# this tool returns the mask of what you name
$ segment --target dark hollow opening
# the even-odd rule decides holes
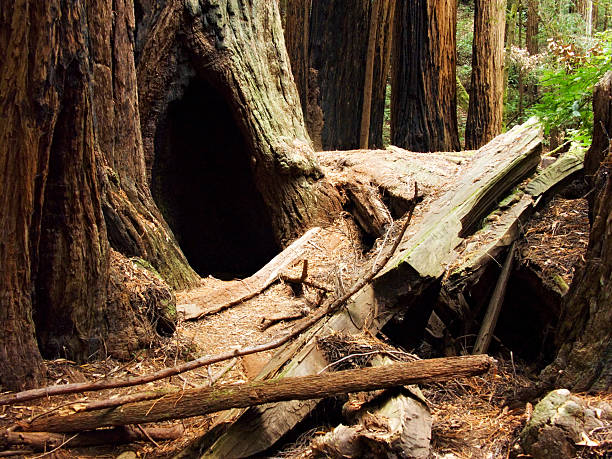
[[[255,185],[250,167],[250,153],[247,144],[234,119],[229,105],[218,91],[203,79],[194,78],[190,83],[181,99],[170,103],[165,121],[161,123],[156,138],[156,151],[152,174],[152,187],[154,197],[192,267],[202,276],[211,275],[223,279],[245,277],[255,272],[280,251],[274,238],[272,225],[262,198]]]

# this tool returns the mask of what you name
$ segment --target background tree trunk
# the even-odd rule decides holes
[[[310,13],[312,0],[284,0],[279,3],[283,20],[283,26],[286,45],[290,60],[293,75],[300,99],[304,116],[307,114],[309,63],[309,39]]]
[[[363,86],[365,74],[365,66],[371,4],[371,0],[312,0],[310,35],[310,66],[317,72],[318,80],[310,90],[320,90],[320,106],[322,110],[324,123],[321,134],[322,149],[338,149],[345,150],[358,148],[363,97]]]
[[[379,20],[383,14],[383,0],[374,0],[371,6],[367,48],[365,64],[365,73],[364,77],[361,120],[359,142],[359,149],[367,149],[369,145],[370,124],[373,89],[374,66],[378,27]]]
[[[456,0],[417,0],[409,2],[400,2],[396,11],[393,44],[391,123],[391,143],[400,147],[415,151],[452,151],[460,149],[457,125],[456,88],[456,25],[457,7]]]
[[[503,117],[503,73],[504,63],[503,59],[505,18],[505,0],[475,0],[474,36],[472,58],[472,71],[470,93],[470,102],[466,127],[466,149],[476,149],[488,142],[501,132]]]
[[[527,49],[530,55],[534,55],[539,53],[538,35],[539,17],[539,9],[538,0],[528,0],[527,9],[527,16],[526,39]]]
[[[382,3],[383,10],[378,21],[378,29],[376,41],[374,70],[371,109],[369,143],[369,148],[374,149],[379,149],[384,148],[383,141],[383,128],[384,122],[387,91],[387,87],[389,82],[389,74],[391,66],[391,56],[394,19],[397,2],[392,0],[384,0]]]
[[[594,182],[596,193],[593,208],[593,218],[585,265],[579,268],[565,298],[557,339],[557,343],[560,349],[556,359],[543,373],[544,378],[560,387],[570,387],[577,391],[595,390],[608,392],[612,387],[612,168],[612,155],[609,142],[601,127],[595,129],[592,147],[587,154],[586,168],[598,167]],[[608,72],[597,86],[594,97],[596,127],[600,120],[609,130],[612,125],[612,72]],[[597,166],[595,158],[600,158],[601,164]]]

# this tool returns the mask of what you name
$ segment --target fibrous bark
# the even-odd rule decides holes
[[[310,66],[318,72],[317,86],[320,91],[320,104],[324,120],[321,136],[323,149],[340,149],[344,150],[358,148],[361,116],[363,101],[363,89],[371,1],[357,0],[350,2],[343,0],[312,0],[310,35]],[[312,86],[310,90],[318,89]]]
[[[501,132],[503,119],[504,69],[504,52],[505,8],[506,0],[476,0],[475,5],[474,36],[472,54],[472,71],[470,91],[470,100],[466,130],[466,149],[473,149],[478,148],[492,139]]]
[[[609,391],[612,387],[612,341],[611,337],[612,325],[612,288],[612,181],[611,177],[612,159],[608,138],[604,143],[599,143],[600,148],[607,144],[604,156],[594,180],[596,196],[593,207],[593,217],[585,264],[578,269],[568,292],[564,299],[556,342],[560,349],[555,360],[544,372],[544,379],[558,386],[570,387],[578,391],[592,390]],[[603,118],[600,119],[604,126],[610,126],[612,106],[609,94],[604,88],[608,88],[612,74],[608,73],[601,82],[595,94],[595,104]],[[588,153],[601,157],[601,150]],[[593,145],[598,136],[595,132]]]
[[[155,143],[163,139],[170,103],[181,99],[189,85],[205,81],[211,98],[227,103],[228,140],[242,142],[237,150],[236,182],[256,206],[239,207],[240,199],[232,199],[235,215],[262,216],[258,237],[267,238],[264,256],[298,234],[307,225],[340,209],[335,191],[326,185],[312,155],[287,60],[276,2],[220,3],[216,2],[139,0],[135,11],[133,0],[49,1],[22,0],[0,13],[2,66],[0,70],[1,106],[4,119],[0,131],[4,153],[0,158],[0,219],[2,272],[0,276],[2,332],[0,339],[0,362],[4,369],[0,381],[6,389],[35,385],[41,378],[41,361],[37,345],[45,356],[83,359],[102,350],[123,358],[145,340],[138,320],[131,320],[143,303],[128,292],[122,296],[116,289],[130,289],[115,270],[130,256],[145,259],[151,276],[157,271],[173,288],[192,286],[199,276],[192,270],[153,200],[149,187],[153,165],[163,154]],[[151,295],[144,301],[168,306],[164,317],[173,310],[172,298],[162,281],[151,284]],[[193,129],[189,144],[207,144],[209,132]],[[124,327],[125,341],[110,326],[119,322]],[[119,252],[118,263],[111,263],[111,248]],[[138,55],[138,73],[135,66],[135,51]]]
[[[455,0],[418,0],[398,3],[395,19],[393,48],[391,118],[391,143],[400,147],[415,151],[443,151],[460,150],[457,125],[456,84],[456,23],[457,5]]]
[[[114,188],[127,205],[137,192],[142,194],[140,209],[154,214],[155,208],[146,189],[136,187],[144,169],[139,149],[137,101],[131,43],[128,39],[133,21],[132,2],[113,4],[109,1],[89,2],[33,2],[24,0],[2,11],[2,49],[6,50],[3,60],[14,64],[2,66],[2,111],[5,121],[0,129],[4,149],[2,173],[2,258],[4,265],[1,290],[6,292],[0,310],[4,316],[0,359],[4,368],[1,383],[10,388],[32,385],[40,378],[40,359],[34,338],[36,333],[40,350],[44,355],[83,359],[103,348],[110,331],[103,315],[115,315],[112,304],[107,303],[107,290],[113,287],[109,280],[114,268],[110,262],[109,227],[103,212],[109,205],[108,179],[112,179]],[[138,240],[149,239],[148,230],[154,231],[159,250],[168,251],[167,261],[177,260],[177,272],[184,269],[183,286],[196,278],[176,248],[172,258],[173,239],[159,222],[151,221],[151,226],[143,225],[136,234]],[[117,209],[135,224],[143,218],[135,209]],[[126,59],[113,61],[116,52],[124,55]],[[173,279],[173,270],[166,270],[167,279]],[[125,333],[134,333],[134,329],[126,327]],[[119,18],[113,27],[113,17]]]

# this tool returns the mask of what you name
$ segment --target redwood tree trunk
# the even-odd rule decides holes
[[[594,157],[601,161],[594,181],[596,196],[593,207],[593,218],[585,265],[579,269],[564,300],[564,305],[557,340],[560,349],[555,362],[545,370],[544,377],[559,387],[570,387],[577,391],[595,390],[600,391],[609,391],[612,387],[612,152],[607,138],[600,127],[594,134],[593,146],[588,154],[591,160],[587,162],[587,168],[596,167]],[[594,94],[595,122],[602,121],[608,129],[612,126],[612,72],[608,72],[599,84]]]
[[[248,166],[235,176],[235,183],[253,180],[270,221],[272,238],[281,244],[311,222],[338,208],[338,199],[331,188],[319,180],[320,172],[312,157],[289,67],[275,2],[242,2],[237,13],[233,3],[218,10],[218,2],[207,2],[203,13],[196,1],[139,0],[136,19],[133,0],[51,1],[17,0],[11,9],[0,10],[0,106],[4,117],[0,127],[0,259],[3,265],[0,274],[0,383],[4,389],[35,385],[41,380],[43,367],[40,354],[80,360],[101,350],[122,358],[150,341],[153,330],[147,310],[161,315],[164,331],[172,331],[172,295],[167,286],[147,269],[136,268],[125,256],[144,257],[173,287],[185,287],[198,281],[152,199],[148,180],[156,155],[155,142],[161,140],[168,102],[185,92],[194,76],[207,79],[216,88],[212,96],[225,98],[235,123],[226,138],[240,138],[247,146],[241,161]],[[136,279],[147,291],[131,292],[127,279]],[[194,143],[205,144],[209,139],[197,125]],[[140,56],[137,80],[134,44]],[[248,213],[249,209],[236,207],[236,213]],[[191,200],[210,199],[206,196],[190,196]]]
[[[304,116],[307,116],[308,84],[309,56],[309,40],[310,12],[312,0],[284,0],[279,3],[283,20],[283,26],[286,45],[291,64],[292,71],[300,99]]]
[[[460,149],[457,126],[456,105],[456,21],[457,7],[456,0],[417,0],[398,4],[395,19],[393,46],[391,122],[391,142],[395,145],[414,151],[447,151]]]
[[[474,35],[472,57],[472,71],[470,93],[470,101],[466,126],[466,149],[477,149],[501,133],[503,117],[504,71],[504,58],[505,0],[475,0],[475,6]]]
[[[539,13],[538,0],[528,0],[527,13],[526,42],[528,51],[530,55],[538,54],[539,50],[538,38],[539,18]]]

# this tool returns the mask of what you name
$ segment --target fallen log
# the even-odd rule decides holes
[[[182,424],[170,427],[150,427],[122,426],[116,428],[85,432],[81,432],[77,435],[46,432],[26,432],[6,431],[0,432],[0,443],[3,447],[10,446],[25,446],[34,451],[48,451],[61,446],[67,448],[86,447],[106,445],[116,445],[137,442],[151,442],[176,440],[183,435],[184,431]]]
[[[307,244],[322,230],[318,226],[311,229],[291,244],[256,273],[246,279],[234,281],[224,282],[223,287],[219,288],[208,294],[203,294],[196,288],[194,292],[198,295],[197,303],[193,303],[177,305],[177,311],[184,313],[185,320],[195,320],[207,315],[214,314],[242,303],[254,297],[259,294],[277,280],[284,270],[292,265],[302,257]]]
[[[456,248],[471,229],[472,223],[486,216],[491,206],[534,170],[539,162],[541,147],[541,128],[534,119],[498,137],[475,153],[473,159],[464,163],[461,174],[440,198],[428,204],[428,209],[409,234],[403,237],[397,251],[381,272],[350,298],[346,307],[318,323],[297,339],[278,351],[259,375],[258,380],[318,373],[330,363],[316,346],[317,338],[336,332],[355,334],[366,330],[374,335],[400,310],[424,318],[423,331],[431,311],[432,305],[418,301],[422,294],[439,282],[447,267],[457,256]],[[251,408],[243,412],[235,409],[219,418],[217,428],[206,434],[181,454],[181,457],[246,457],[266,450],[316,407],[318,400],[286,402]],[[349,166],[360,159],[351,155],[344,162]],[[409,168],[404,175],[411,174]]]
[[[379,367],[350,370],[307,376],[266,381],[258,381],[233,385],[229,384],[198,389],[180,390],[156,400],[127,404],[116,408],[74,413],[70,408],[61,409],[49,416],[36,418],[23,429],[27,431],[62,432],[73,432],[94,429],[107,426],[117,426],[191,417],[238,407],[245,407],[286,400],[306,400],[353,392],[388,388],[402,385],[438,381],[482,374],[491,369],[495,361],[486,355],[478,355],[414,361]]]
[[[570,179],[583,169],[584,149],[574,146],[571,150],[563,154],[551,165],[539,172],[524,185],[516,189],[513,193],[498,204],[497,209],[487,217],[484,227],[466,240],[463,247],[454,263],[449,267],[445,284],[446,288],[451,291],[459,291],[476,282],[485,267],[492,261],[519,237],[519,225],[529,217],[538,203],[552,192],[562,183]]]

